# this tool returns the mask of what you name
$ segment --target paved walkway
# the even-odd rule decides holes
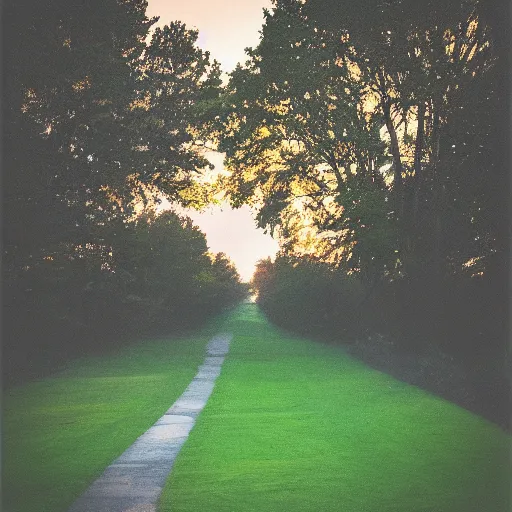
[[[196,418],[206,404],[213,390],[216,378],[219,376],[224,359],[228,351],[232,336],[228,334],[220,334],[211,339],[207,346],[207,355],[204,364],[200,366],[197,374],[185,391],[164,415],[114,462],[106,470],[70,508],[68,512],[155,512],[157,502],[169,473],[180,450],[194,425]]]

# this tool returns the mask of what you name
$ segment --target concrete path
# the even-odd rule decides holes
[[[228,351],[232,335],[220,334],[211,339],[207,346],[207,355],[204,364],[200,366],[197,374],[185,391],[164,415],[114,462],[106,470],[70,508],[68,512],[155,512],[157,502],[169,473],[180,450],[194,425],[197,416],[205,406],[213,390],[216,378],[219,376],[224,359]]]

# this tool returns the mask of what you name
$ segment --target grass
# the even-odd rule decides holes
[[[213,324],[198,333],[173,339],[156,339],[129,345],[107,356],[83,358],[69,365],[67,369],[53,376],[5,391],[3,405],[3,511],[8,512],[63,512],[104,469],[160,417],[184,390],[192,379],[204,357],[206,341],[219,329]]]
[[[510,438],[493,424],[453,404],[369,368],[346,355],[342,350],[301,339],[272,327],[254,305],[243,305],[229,318],[223,328],[234,333],[232,347],[212,395],[178,458],[160,500],[160,512],[257,512],[319,511],[354,512],[508,512],[510,503]]]

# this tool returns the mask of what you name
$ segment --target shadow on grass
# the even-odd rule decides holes
[[[504,361],[488,360],[458,361],[453,357],[442,352],[434,346],[417,350],[408,350],[378,334],[370,336],[348,339],[348,337],[338,338],[330,334],[321,333],[321,329],[295,330],[287,326],[278,326],[285,332],[301,335],[318,342],[343,348],[348,354],[375,369],[390,375],[397,379],[425,390],[483,417],[499,426],[505,431],[512,432],[512,403],[511,380],[506,371]],[[277,324],[272,317],[261,310],[271,323]]]

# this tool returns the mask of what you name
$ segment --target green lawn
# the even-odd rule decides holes
[[[4,392],[3,415],[3,457],[2,461],[4,512],[63,512],[94,478],[159,418],[185,389],[194,376],[205,355],[206,341],[219,329],[213,324],[195,335],[171,339],[152,340],[128,346],[109,356],[84,358],[72,364],[64,371],[54,376]]]
[[[235,338],[215,390],[179,456],[161,499],[160,511],[187,512],[298,512],[302,511],[391,512],[508,512],[510,438],[492,424],[450,403],[367,367],[344,354],[341,350],[294,337],[270,326],[254,305],[243,305],[229,318],[222,329],[233,331]]]

